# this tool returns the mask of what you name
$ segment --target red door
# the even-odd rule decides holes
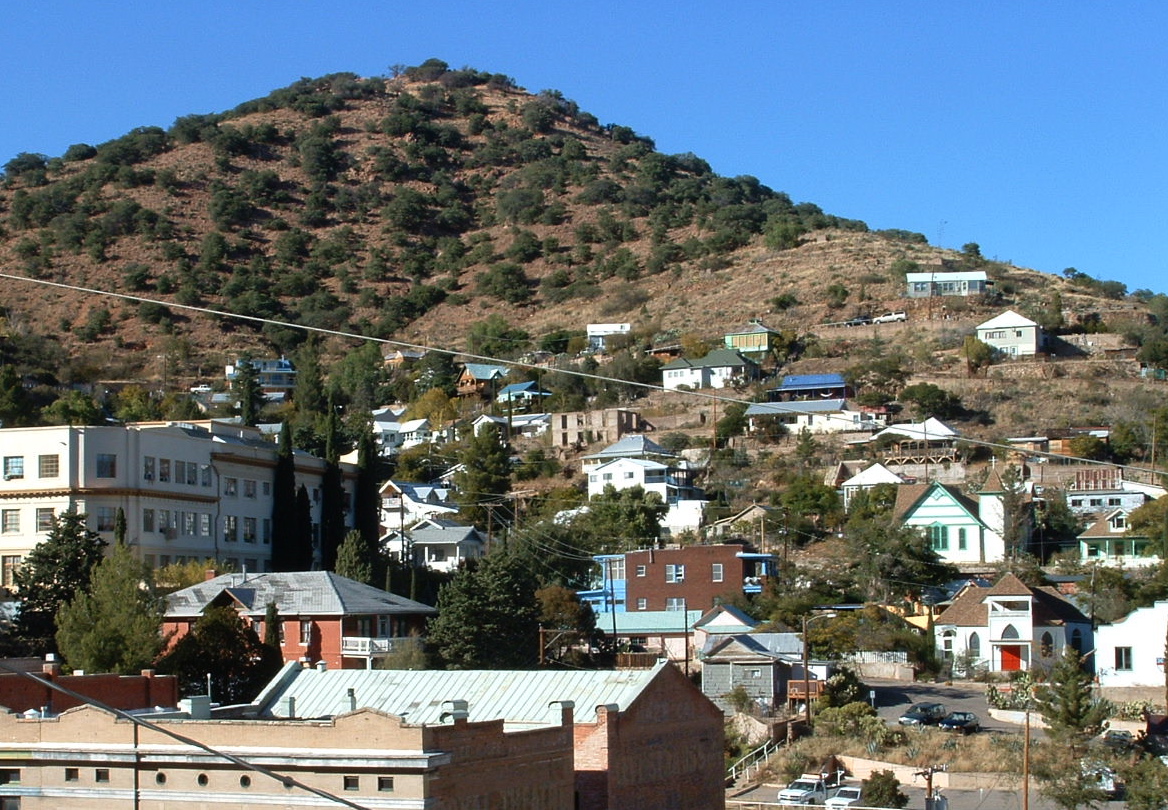
[[[1001,646],[1001,671],[1018,671],[1022,669],[1022,650],[1021,646],[1013,645],[1015,646]]]

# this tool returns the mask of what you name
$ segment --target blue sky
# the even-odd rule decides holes
[[[750,174],[775,189],[877,228],[902,228],[924,233],[932,243],[954,248],[977,241],[984,255],[1055,274],[1066,268],[1166,293],[1159,239],[1168,224],[1168,157],[1165,152],[1168,4],[1149,2],[978,3],[896,2],[738,2],[716,10],[710,2],[400,2],[203,0],[197,4],[42,0],[5,9],[6,41],[0,52],[0,164],[22,151],[59,155],[73,142],[100,143],[141,125],[169,126],[180,115],[223,110],[304,77],[348,70],[368,77],[433,58],[511,76],[527,90],[557,89],[605,122],[630,126],[668,153],[694,152],[724,175]]]

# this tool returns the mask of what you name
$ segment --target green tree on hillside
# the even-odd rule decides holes
[[[262,643],[254,630],[229,606],[211,606],[206,609],[188,633],[178,640],[168,653],[159,660],[157,668],[161,673],[174,675],[178,678],[180,692],[185,695],[206,694],[208,674],[211,680],[211,697],[213,701],[225,705],[249,702],[280,668],[282,661],[280,651]]]
[[[492,424],[487,426],[468,440],[460,456],[461,470],[455,474],[456,499],[460,507],[460,515],[480,528],[486,528],[489,521],[497,523],[499,518],[507,515],[505,496],[511,489],[510,451],[497,426]]]

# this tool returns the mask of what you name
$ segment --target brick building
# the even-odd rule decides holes
[[[176,676],[156,675],[153,670],[143,670],[139,676],[124,676],[113,674],[89,674],[61,675],[59,664],[47,660],[38,676],[43,680],[58,684],[82,695],[118,709],[129,710],[156,707],[175,707],[178,703],[178,689]],[[0,707],[19,713],[31,710],[59,713],[82,704],[81,700],[57,691],[40,681],[15,672],[2,672],[0,676]]]
[[[580,592],[580,599],[589,603],[599,613],[614,611],[709,610],[730,594],[760,593],[776,562],[774,555],[754,552],[748,546],[733,544],[717,544],[641,550],[593,557],[600,566],[598,589]]]
[[[434,608],[326,571],[259,574],[225,574],[168,595],[163,633],[174,633],[173,642],[185,635],[209,605],[233,607],[263,638],[268,603],[275,602],[280,621],[281,652],[285,661],[325,662],[327,666],[337,668],[368,668],[401,646],[418,644],[427,618],[438,613]]]

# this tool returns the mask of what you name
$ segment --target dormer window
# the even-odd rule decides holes
[[[1110,519],[1110,527],[1112,531],[1124,531],[1127,527],[1127,523],[1126,516],[1122,515],[1116,515]]]

